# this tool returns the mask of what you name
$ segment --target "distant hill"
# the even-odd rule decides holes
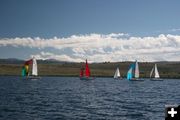
[[[8,58],[6,59],[0,59],[0,64],[22,64],[26,61],[25,60],[14,58]],[[77,63],[75,62],[60,61],[55,59],[48,59],[44,60],[40,59],[42,60],[37,60],[39,64],[57,64],[72,63]],[[171,64],[180,63],[180,61],[158,61],[156,62],[139,62],[142,63],[153,63],[168,64],[166,63],[170,64],[173,63]],[[102,62],[100,63],[92,63],[95,64],[100,64],[115,63],[113,64],[119,63],[119,62]],[[135,61],[123,61],[125,62],[120,62],[121,63],[131,63]]]
[[[41,76],[79,76],[79,71],[82,64],[83,63],[77,63],[61,61],[54,60],[50,59],[51,60],[39,60],[37,61],[38,65],[38,69],[40,77]],[[116,69],[118,66],[120,69],[121,75],[125,78],[129,67],[133,62],[103,62],[101,63],[93,63],[89,64],[90,70],[91,70],[91,74],[92,76],[111,77],[113,76]],[[24,60],[14,59],[10,58],[12,59],[0,59],[0,75],[21,75],[21,70],[24,63]],[[155,62],[157,64],[160,75],[163,78],[179,78],[180,80],[180,62],[172,62],[162,61],[160,62]],[[140,76],[143,77],[149,77],[150,72],[153,66],[154,66],[154,62],[143,62],[139,62]]]
[[[7,59],[0,59],[0,64],[23,64],[24,60],[22,60],[14,58],[9,58]]]

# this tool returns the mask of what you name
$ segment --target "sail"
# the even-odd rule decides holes
[[[159,74],[156,63],[155,66],[155,78],[159,78],[160,77]]]
[[[23,66],[21,75],[24,76],[26,76],[26,70],[24,66]]]
[[[154,67],[153,67],[150,73],[150,78],[151,78],[154,71]]]
[[[132,79],[132,67],[128,70],[127,75],[127,79],[130,80]]]
[[[32,75],[37,76],[38,74],[37,66],[37,62],[35,58],[33,58],[32,73]]]
[[[139,78],[139,69],[138,62],[136,60],[135,67],[135,78]]]
[[[28,76],[29,74],[29,65],[32,64],[32,59],[25,61],[24,65],[22,69],[21,75],[24,76]]]
[[[28,65],[32,64],[33,60],[31,59],[27,61],[25,61],[24,65]]]
[[[29,74],[29,64],[27,64],[23,67],[25,68],[26,76],[30,75]]]
[[[90,70],[86,59],[85,71],[85,75],[86,77],[90,77]]]
[[[119,68],[117,68],[114,75],[114,78],[119,78],[120,76]]]

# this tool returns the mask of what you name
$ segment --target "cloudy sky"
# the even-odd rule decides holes
[[[180,9],[180,0],[148,0],[150,1],[142,0],[0,0],[0,58],[10,58],[27,59],[33,56],[39,59],[55,59],[63,61],[68,61],[79,62],[83,61],[87,58],[90,62],[100,62],[109,61],[113,62],[118,61],[132,61],[136,60],[141,61],[180,61],[180,17],[179,13]]]

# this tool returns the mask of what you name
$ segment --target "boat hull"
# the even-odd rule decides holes
[[[133,78],[128,81],[130,81],[137,82],[135,81],[140,82],[144,81],[144,79],[137,78]]]
[[[94,80],[96,78],[90,77],[79,77],[81,81],[82,80]]]
[[[154,81],[163,81],[163,79],[157,78],[152,78],[149,80]]]
[[[31,80],[37,80],[42,78],[39,76],[28,76],[22,79]]]
[[[116,80],[120,80],[124,79],[120,77],[118,78],[113,78]]]

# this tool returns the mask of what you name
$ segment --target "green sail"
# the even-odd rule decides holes
[[[26,70],[24,66],[22,69],[22,73],[21,74],[22,76],[26,76]]]

